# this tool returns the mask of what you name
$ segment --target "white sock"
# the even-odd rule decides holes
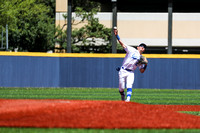
[[[126,100],[126,101],[130,101],[131,97],[129,95]]]

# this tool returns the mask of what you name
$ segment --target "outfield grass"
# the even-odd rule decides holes
[[[119,89],[103,88],[0,88],[0,98],[3,99],[71,99],[94,100],[120,100],[120,96],[118,90]],[[200,105],[200,90],[188,90],[156,89],[133,89],[132,101],[140,103],[149,104],[184,105]],[[129,133],[133,132],[140,133],[166,133],[170,132],[175,133],[186,133],[191,132],[195,133],[200,132],[200,129],[190,129],[186,130],[180,129],[115,129],[111,130],[105,129],[68,129],[56,128],[52,129],[32,128],[8,128],[0,127],[0,133],[37,133],[67,133],[65,132],[72,133],[123,133],[125,132]],[[184,112],[189,113],[199,115],[199,112]]]
[[[0,132],[3,133],[199,133],[200,130],[196,129],[163,129],[73,129],[55,128],[22,128],[0,128]]]
[[[104,88],[0,88],[0,98],[13,99],[73,99],[94,100],[120,100],[120,95],[118,91],[118,89]],[[200,90],[191,90],[159,89],[133,89],[133,94],[131,102],[132,101],[147,104],[159,104],[188,105],[200,105]]]

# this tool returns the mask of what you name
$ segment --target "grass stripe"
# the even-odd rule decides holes
[[[197,129],[73,129],[55,128],[0,128],[0,132],[3,133],[199,133],[199,130]]]
[[[14,99],[18,99],[22,98],[25,99],[67,99],[98,100],[120,100],[120,96],[117,88],[64,88],[0,88],[0,98]],[[161,89],[133,89],[133,93],[132,100],[133,101],[146,104],[179,104],[186,105],[184,104],[196,105],[200,104],[199,90],[187,90]]]
[[[195,115],[200,116],[200,112],[198,111],[180,111],[178,112],[185,113]]]

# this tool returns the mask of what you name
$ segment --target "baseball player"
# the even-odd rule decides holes
[[[119,92],[121,95],[122,102],[123,101],[129,102],[131,99],[132,92],[132,88],[134,81],[134,71],[135,71],[138,66],[140,71],[142,74],[146,70],[148,62],[147,60],[142,54],[145,50],[146,49],[146,45],[143,43],[141,43],[138,47],[137,45],[137,49],[136,49],[125,44],[121,41],[119,35],[118,36],[118,31],[116,27],[114,27],[114,33],[117,39],[120,44],[124,49],[126,51],[126,55],[123,61],[121,68],[118,69],[119,73]],[[124,90],[126,84],[127,92],[127,98],[125,101],[125,94]]]

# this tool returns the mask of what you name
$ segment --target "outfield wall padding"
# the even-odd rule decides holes
[[[116,71],[116,67],[120,66],[122,63],[124,55],[119,57],[114,56],[112,57],[89,57],[53,56],[52,57],[48,56],[16,55],[0,55],[0,87],[91,87],[114,88],[118,88],[118,72]],[[200,58],[172,58],[174,57],[167,58],[163,58],[161,55],[161,58],[155,58],[154,56],[150,56],[146,55],[148,59],[149,63],[145,73],[141,74],[137,68],[135,75],[135,80],[133,88],[147,88],[170,89],[200,89]]]

